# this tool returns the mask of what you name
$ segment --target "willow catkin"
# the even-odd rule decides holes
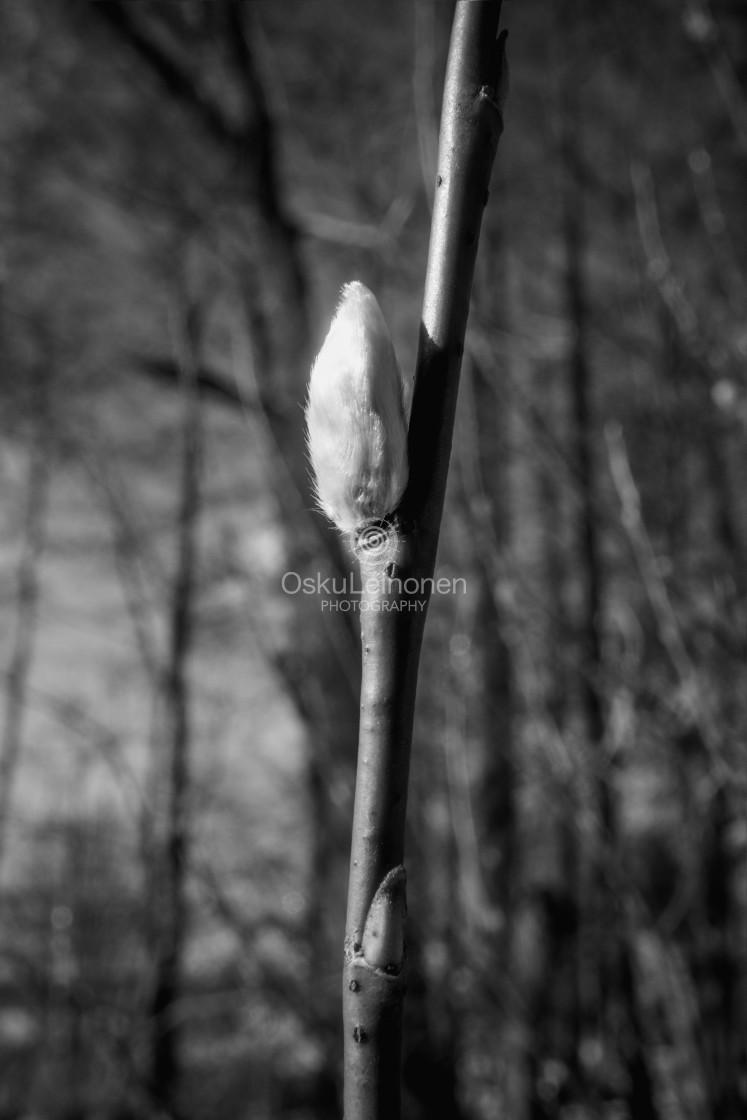
[[[404,493],[408,478],[407,429],[402,380],[390,335],[377,300],[366,286],[356,281],[345,286],[329,331],[311,371],[306,412],[308,447],[314,474],[316,495],[320,508],[342,532],[351,533],[369,520],[382,519],[395,510]]]

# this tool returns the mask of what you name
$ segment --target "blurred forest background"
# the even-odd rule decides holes
[[[0,549],[0,1120],[334,1119],[340,1116],[340,971],[357,731],[358,619],[320,609],[323,595],[284,594],[283,573],[342,577],[353,559],[312,507],[302,428],[304,385],[344,281],[358,277],[378,294],[409,382],[413,369],[426,258],[441,93],[453,4],[445,0],[137,0],[0,0],[2,542]],[[410,969],[404,1074],[408,1119],[737,1120],[747,1115],[747,903],[745,617],[747,602],[747,4],[738,0],[573,1],[504,3],[512,78],[507,120],[484,222],[437,575],[466,580],[466,594],[433,596],[421,674],[408,840]]]

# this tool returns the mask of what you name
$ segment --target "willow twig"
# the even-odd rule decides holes
[[[363,660],[359,746],[344,962],[345,1120],[398,1120],[400,1113],[400,1070],[402,1003],[405,990],[405,903],[404,840],[409,762],[419,657],[436,556],[452,440],[458,386],[480,228],[493,163],[503,125],[502,111],[508,85],[502,36],[496,39],[502,0],[459,0],[455,13],[444,95],[432,228],[408,444],[410,470],[408,486],[398,510],[380,528],[373,548],[362,534],[359,543],[363,591],[360,599]]]

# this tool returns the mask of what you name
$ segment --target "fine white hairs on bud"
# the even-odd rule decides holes
[[[408,480],[407,431],[402,380],[390,335],[377,300],[364,284],[352,281],[342,289],[340,302],[326,338],[311,371],[306,414],[308,448],[315,478],[315,491],[320,508],[342,532],[351,533],[368,520],[384,518],[397,508]]]

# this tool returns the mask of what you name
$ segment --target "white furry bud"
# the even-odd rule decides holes
[[[352,282],[342,289],[340,303],[324,343],[311,371],[306,412],[308,447],[315,478],[316,495],[321,509],[342,532],[352,532],[366,520],[384,518],[399,505],[408,479],[407,430],[402,381],[389,331],[375,296],[360,282]]]

